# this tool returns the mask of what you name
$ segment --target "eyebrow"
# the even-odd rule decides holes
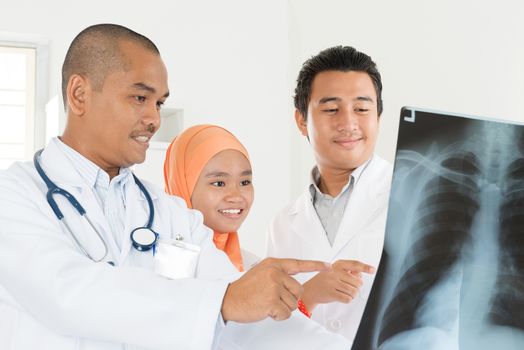
[[[230,174],[226,172],[216,171],[211,171],[213,172],[206,173],[205,176],[206,178],[221,177],[226,177],[231,176]],[[245,176],[252,175],[252,170],[246,170],[241,173],[241,176]]]
[[[374,102],[372,98],[368,96],[359,96],[353,100],[359,101]]]
[[[230,176],[230,174],[226,172],[215,171],[211,171],[213,172],[206,173],[205,177],[209,178],[216,177],[225,177]]]
[[[321,104],[335,101],[337,102],[341,100],[341,98],[339,97],[331,97],[327,96],[329,97],[324,97],[319,100],[319,104]]]
[[[143,90],[148,92],[152,94],[156,93],[156,89],[144,83],[140,82],[139,83],[135,83],[131,86],[134,88],[139,90]],[[166,98],[169,96],[169,91],[167,91],[164,95],[163,97]]]
[[[340,97],[328,96],[326,97],[324,97],[319,100],[319,104],[321,104],[331,102],[338,102],[342,100]],[[358,96],[352,100],[355,101],[360,101],[373,102],[373,100],[371,97],[367,96]]]

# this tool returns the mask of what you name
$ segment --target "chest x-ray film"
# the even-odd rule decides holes
[[[384,250],[378,273],[352,349],[416,350],[503,350],[524,349],[524,126],[491,120],[419,110],[411,108],[402,108],[386,231]]]

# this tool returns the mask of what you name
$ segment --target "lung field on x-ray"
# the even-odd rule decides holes
[[[404,262],[403,271],[395,290],[393,298],[387,307],[383,321],[379,338],[379,343],[400,332],[408,330],[416,326],[416,313],[422,306],[423,301],[429,290],[446,278],[460,258],[462,249],[469,237],[473,220],[479,208],[478,187],[477,179],[479,174],[478,159],[473,153],[453,150],[450,154],[446,154],[439,164],[442,170],[441,174],[432,174],[427,182],[423,187],[420,195],[421,199],[415,213],[413,222],[410,229],[413,242],[408,251],[408,258]]]
[[[381,285],[376,315],[364,317],[373,320],[371,348],[388,349],[505,349],[524,349],[524,126],[484,120],[416,111],[414,120],[401,120],[386,233],[385,249],[389,257],[383,280],[374,282]],[[404,110],[405,116],[412,116],[411,110]]]

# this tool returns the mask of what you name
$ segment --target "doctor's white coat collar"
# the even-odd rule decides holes
[[[324,194],[319,188],[320,180],[320,174],[317,164],[312,169],[310,173],[310,177],[309,188],[311,195],[312,201],[314,202],[317,195],[329,196],[328,194]],[[332,198],[337,198],[350,186],[353,178],[353,185],[356,186],[362,174],[369,164],[373,158],[373,154],[370,159],[354,170],[349,176],[347,182],[337,196]]]
[[[358,177],[359,186],[355,186],[350,196],[333,245],[331,246],[313,205],[311,194],[308,188],[288,210],[287,215],[294,232],[311,245],[315,246],[318,253],[317,259],[331,260],[358,236],[364,234],[369,230],[368,226],[379,215],[387,201],[383,197],[389,195],[389,186],[390,180],[382,181],[383,177],[391,178],[390,171],[385,171],[387,163],[375,154],[364,166]]]

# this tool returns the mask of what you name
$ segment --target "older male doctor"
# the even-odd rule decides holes
[[[303,287],[288,274],[325,269],[325,263],[283,259],[266,260],[242,276],[237,275],[225,255],[216,249],[211,240],[210,230],[203,226],[200,213],[188,210],[180,199],[168,196],[159,189],[134,177],[129,166],[144,161],[149,139],[159,127],[159,109],[168,96],[166,69],[156,47],[149,39],[122,26],[103,24],[87,28],[74,39],[65,58],[62,72],[64,101],[67,108],[67,125],[62,137],[51,140],[43,152],[36,154],[33,162],[14,164],[9,170],[0,172],[0,350],[39,349],[208,349],[213,347],[261,349],[265,348],[346,349],[349,343],[294,312]]]

